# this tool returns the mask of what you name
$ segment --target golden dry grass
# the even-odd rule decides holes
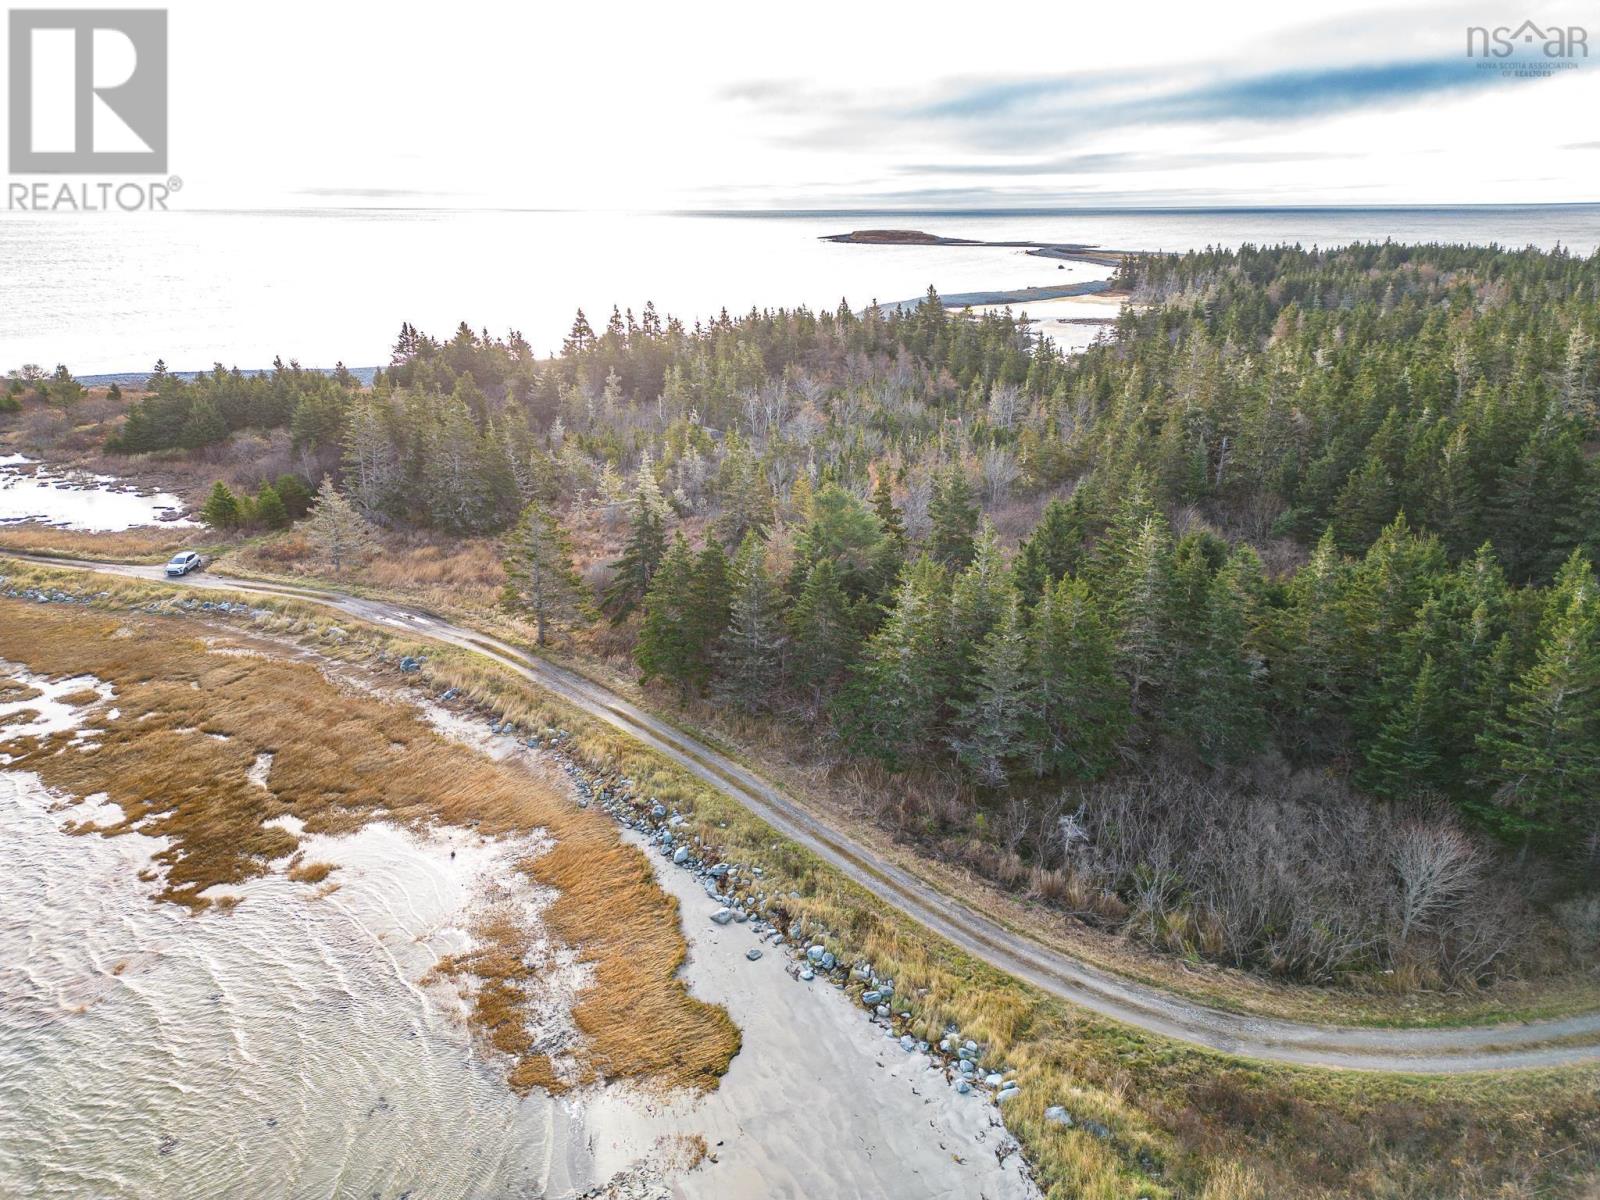
[[[1068,915],[1115,902],[1101,895],[1068,895],[1069,880],[1041,876],[1032,888],[1019,859],[1014,877],[980,873],[973,865],[990,851],[969,839],[956,846],[921,837],[889,816],[898,804],[951,790],[947,771],[927,770],[895,775],[837,758],[837,747],[811,723],[769,718],[746,719],[710,703],[684,700],[669,689],[640,689],[632,663],[633,627],[600,621],[561,633],[548,653],[747,763],[902,866],[969,904],[1001,914],[1007,922],[1103,968],[1221,1008],[1300,1020],[1361,1025],[1442,1026],[1557,1017],[1594,1008],[1594,973],[1567,969],[1504,980],[1468,991],[1418,988],[1404,971],[1353,980],[1350,985],[1322,986],[1275,979],[1148,947]],[[415,602],[531,647],[533,630],[520,616],[499,606],[504,577],[495,541],[416,532],[386,535],[383,547],[371,560],[334,578],[295,532],[246,546],[231,556],[225,568],[268,577],[327,583],[369,594]],[[565,514],[579,571],[588,575],[616,557],[624,526],[588,505]],[[964,814],[977,800],[967,788],[950,801]]]
[[[292,881],[314,884],[322,882],[336,869],[335,864],[324,862],[293,862],[285,873]]]
[[[861,955],[897,980],[897,1004],[911,1011],[910,1028],[936,1038],[948,1022],[986,1046],[986,1061],[1022,1082],[1023,1093],[1006,1107],[1006,1128],[1018,1137],[1048,1200],[1197,1200],[1431,1200],[1567,1198],[1591,1200],[1600,1164],[1600,1070],[1590,1068],[1446,1078],[1419,1078],[1279,1067],[1228,1059],[1092,1018],[974,960],[922,930],[756,819],[739,805],[625,736],[585,717],[476,655],[413,642],[373,627],[358,626],[328,651],[354,659],[427,652],[421,679],[436,689],[455,686],[482,709],[538,729],[562,728],[571,756],[613,783],[626,776],[636,803],[656,798],[688,817],[682,836],[701,836],[720,858],[764,867],[764,889],[777,897],[792,934],[822,941],[848,962]],[[77,580],[65,572],[29,568],[26,582],[107,594],[95,603],[122,608],[173,592],[140,584]],[[274,627],[310,643],[324,645],[331,617],[290,601],[261,602],[275,611]],[[1047,1122],[1042,1111],[1051,1103],[1065,1104],[1079,1120],[1071,1129]],[[1106,1136],[1098,1136],[1083,1119],[1104,1123]]]
[[[988,1063],[1022,1083],[1022,1095],[1006,1106],[1006,1126],[1021,1142],[1050,1200],[1173,1200],[1205,1194],[1208,1200],[1369,1198],[1375,1200],[1578,1195],[1600,1160],[1600,1070],[1467,1077],[1415,1078],[1286,1068],[1242,1062],[1169,1042],[1088,1015],[974,961],[892,911],[805,851],[780,838],[742,807],[616,731],[580,716],[475,657],[433,649],[424,671],[438,687],[453,686],[500,717],[536,728],[563,728],[574,757],[614,782],[627,777],[635,799],[656,798],[689,818],[681,834],[703,837],[718,858],[762,865],[766,892],[783,896],[778,912],[796,938],[821,940],[847,961],[859,955],[896,980],[897,1007],[906,1004],[913,1034],[935,1041],[949,1024],[986,1046]],[[1062,1102],[1079,1120],[1070,1130],[1044,1120],[1044,1108]],[[1110,1131],[1104,1138],[1085,1128],[1085,1117]]]
[[[151,562],[162,562],[178,550],[193,547],[197,538],[205,543],[214,540],[206,531],[187,527],[153,526],[118,532],[94,532],[67,530],[34,523],[7,526],[0,530],[0,548],[70,557],[109,561],[124,560]]]
[[[411,707],[338,687],[307,660],[289,661],[261,638],[231,638],[209,644],[167,619],[121,618],[0,601],[0,656],[51,678],[92,675],[114,686],[115,721],[104,704],[85,718],[97,749],[70,748],[71,732],[8,743],[7,751],[51,786],[81,796],[103,792],[123,809],[125,819],[106,833],[134,827],[170,842],[156,857],[163,868],[159,897],[198,910],[213,904],[205,889],[247,881],[298,850],[297,837],[265,821],[285,814],[299,818],[309,833],[339,834],[381,817],[416,829],[438,820],[490,836],[545,829],[555,848],[521,864],[533,879],[574,893],[558,895],[549,907],[549,929],[594,966],[595,987],[578,997],[574,1018],[583,1037],[572,1053],[583,1079],[627,1077],[672,1086],[711,1087],[738,1048],[738,1034],[724,1011],[693,999],[676,973],[685,952],[675,901],[655,886],[643,853],[622,843],[608,817],[577,808],[551,786],[510,764],[497,764],[436,734]],[[514,1057],[510,1080],[521,1088],[547,1080],[549,1065],[533,1054],[522,1015],[523,986],[538,966],[526,956],[527,932],[503,921],[486,925],[484,947],[472,957],[481,1027],[492,1044]],[[312,886],[327,879],[331,864],[293,862],[290,877]],[[247,773],[259,754],[273,755],[267,788],[251,781]]]
[[[506,581],[498,544],[490,538],[452,538],[420,532],[383,532],[376,552],[367,560],[347,565],[336,579],[303,534],[290,531],[251,542],[229,555],[228,568],[244,573],[336,584],[341,587],[365,588],[405,597],[439,610],[454,611],[495,608]]]

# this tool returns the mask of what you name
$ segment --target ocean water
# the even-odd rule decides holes
[[[500,334],[516,328],[540,351],[556,348],[580,305],[600,325],[614,305],[639,312],[647,300],[690,321],[762,306],[856,307],[914,297],[931,285],[946,293],[1056,284],[1087,273],[1006,248],[863,246],[819,241],[825,235],[859,228],[898,227],[979,239],[1077,242],[1120,249],[1167,250],[1283,241],[1325,245],[1384,238],[1567,247],[1588,254],[1600,244],[1600,205],[1407,209],[1060,210],[1005,214],[874,212],[765,214],[761,215],[344,209],[106,214],[0,213],[0,372],[26,363],[65,364],[80,374],[146,370],[159,356],[173,369],[206,369],[215,361],[247,368],[267,366],[278,355],[313,366],[382,364],[402,321],[445,335],[461,321]]]
[[[25,522],[40,522],[71,530],[109,532],[163,523],[175,526],[194,526],[196,522],[182,516],[183,501],[173,493],[139,492],[111,476],[55,469],[17,454],[0,454],[0,526]]]

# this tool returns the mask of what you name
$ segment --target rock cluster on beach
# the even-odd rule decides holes
[[[871,1021],[906,1054],[923,1054],[942,1067],[946,1079],[957,1095],[986,1095],[999,1105],[1021,1094],[1021,1085],[997,1064],[985,1062],[985,1049],[950,1026],[936,1044],[915,1035],[910,1001],[898,1000],[895,979],[882,976],[871,962],[861,957],[846,962],[841,949],[830,948],[830,931],[807,925],[791,913],[783,901],[800,899],[796,892],[783,896],[767,888],[760,865],[729,861],[691,827],[688,817],[654,798],[641,796],[633,780],[619,774],[595,771],[583,765],[570,750],[570,735],[558,728],[532,732],[505,721],[492,720],[490,734],[513,737],[524,749],[547,754],[567,775],[580,808],[596,804],[626,828],[642,836],[668,863],[692,873],[710,898],[720,906],[708,918],[718,927],[746,926],[760,944],[749,948],[744,957],[752,963],[764,958],[763,946],[787,951],[786,973],[803,985],[822,979],[857,998]],[[458,695],[453,688],[438,697],[447,703]]]

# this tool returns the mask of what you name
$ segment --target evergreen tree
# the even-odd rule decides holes
[[[340,493],[328,475],[324,477],[305,525],[309,537],[331,563],[335,572],[340,572],[345,563],[370,552],[377,543],[372,528],[345,496]]]
[[[680,532],[664,558],[647,594],[635,657],[645,680],[660,677],[675,683],[684,694],[703,688],[711,674],[711,653],[729,622],[730,593],[727,560],[718,543],[711,542],[696,557]]]
[[[984,786],[1002,787],[1012,773],[1028,759],[1028,748],[1022,736],[1028,716],[1028,641],[1017,594],[1012,590],[984,639],[967,688],[972,699],[959,704],[951,745],[957,757]]]
[[[514,487],[497,446],[483,435],[459,392],[448,400],[426,431],[423,464],[423,484],[429,518],[436,527],[453,533],[485,533],[504,526],[504,513],[514,497]]]
[[[1169,720],[1174,730],[1208,763],[1241,759],[1259,748],[1264,732],[1264,711],[1259,687],[1265,672],[1264,658],[1252,642],[1264,587],[1259,559],[1247,546],[1232,553],[1214,575],[1203,575],[1195,591],[1181,603],[1185,611],[1176,619],[1193,630],[1176,663],[1175,695],[1169,707]]]
[[[398,449],[386,426],[387,404],[372,397],[362,397],[352,406],[345,430],[343,454],[344,475],[352,499],[369,518],[382,514],[398,515],[402,475]]]
[[[206,397],[193,403],[183,424],[178,443],[185,449],[194,450],[221,440],[227,436],[227,427],[215,402]]]
[[[1027,746],[1038,775],[1090,780],[1110,769],[1130,719],[1126,685],[1115,670],[1113,638],[1098,614],[1095,598],[1085,582],[1068,577],[1047,587],[1032,614],[1029,633]]]
[[[1547,601],[1534,662],[1513,685],[1507,714],[1482,736],[1483,746],[1500,764],[1496,797],[1505,812],[1505,831],[1548,835],[1594,829],[1600,814],[1600,601],[1591,564],[1576,551],[1562,569]]]
[[[217,531],[225,531],[237,527],[240,521],[240,507],[237,496],[221,481],[217,480],[199,512],[204,523]]]
[[[536,500],[528,503],[506,540],[504,562],[507,579],[504,600],[508,607],[527,611],[534,620],[536,645],[546,645],[549,626],[558,622],[571,622],[587,615],[588,607],[581,581],[573,566],[570,536],[555,516]]]
[[[872,496],[872,505],[885,535],[896,548],[903,552],[907,539],[904,521],[901,513],[894,503],[887,469],[880,466],[877,470]]]
[[[977,672],[976,665],[990,632],[1015,593],[1011,571],[997,532],[985,517],[975,538],[971,562],[952,582],[949,608],[949,628],[946,638],[947,655],[944,666],[948,679],[946,701],[951,706],[958,709],[969,697]]]
[[[312,494],[299,476],[286,473],[279,476],[273,485],[289,518],[294,521],[304,517],[311,504]]]
[[[1342,740],[1352,682],[1358,672],[1352,652],[1347,594],[1349,587],[1349,566],[1337,549],[1332,531],[1326,531],[1309,560],[1293,577],[1288,586],[1288,607],[1280,614],[1278,636],[1279,660],[1273,673],[1277,686],[1277,709],[1296,742],[1303,746],[1330,749]]]
[[[731,438],[732,444],[719,472],[718,495],[722,510],[712,525],[716,535],[729,545],[740,545],[746,534],[753,531],[765,537],[773,517],[772,498],[758,463],[742,442]]]
[[[263,484],[257,492],[254,502],[254,520],[260,525],[273,530],[285,528],[290,522],[289,514],[279,494],[271,484]]]
[[[834,483],[828,483],[818,490],[809,504],[809,517],[797,541],[795,575],[790,590],[796,590],[813,565],[826,558],[838,567],[841,583],[855,597],[876,596],[885,584],[885,560],[888,549],[882,525],[874,512],[853,495]]]
[[[933,745],[945,696],[947,603],[945,577],[938,564],[923,556],[908,567],[885,622],[868,643],[839,704],[842,732],[847,742],[860,753],[880,759],[893,768],[905,766]]]
[[[619,624],[629,616],[644,599],[666,553],[666,507],[647,454],[641,463],[632,500],[629,532],[620,558],[612,565],[613,577],[603,593],[602,607],[609,614],[613,624]]]
[[[1360,776],[1360,782],[1375,794],[1392,799],[1405,799],[1430,788],[1438,777],[1444,738],[1443,731],[1446,721],[1445,698],[1432,655],[1426,655],[1423,661],[1408,698],[1384,724],[1365,752],[1366,765]]]
[[[687,610],[692,601],[694,555],[680,531],[652,576],[644,602],[645,613],[640,628],[634,655],[645,683],[658,676],[677,682],[691,678],[695,669],[691,620]]]
[[[979,514],[968,479],[959,464],[953,464],[936,478],[929,509],[931,528],[928,551],[935,561],[954,569],[964,568],[972,559]]]
[[[1017,585],[1024,600],[1031,604],[1039,601],[1047,587],[1064,577],[1078,565],[1085,534],[1081,515],[1059,498],[1053,498],[1046,506],[1038,524],[1020,546],[1015,567]]]
[[[837,563],[824,557],[814,564],[807,574],[791,615],[794,681],[806,694],[813,710],[819,708],[834,692],[859,650],[859,617],[843,587]]]
[[[1128,685],[1130,699],[1136,710],[1159,716],[1162,692],[1170,680],[1173,652],[1171,640],[1173,613],[1172,543],[1164,521],[1156,517],[1148,517],[1125,552],[1119,553],[1119,568],[1112,582],[1113,613],[1118,666]]]
[[[732,566],[730,620],[716,647],[718,694],[744,713],[758,713],[767,707],[773,694],[780,689],[787,640],[782,605],[783,595],[766,569],[764,544],[753,529],[746,534]]]

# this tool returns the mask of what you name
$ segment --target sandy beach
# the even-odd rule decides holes
[[[959,1095],[942,1068],[925,1053],[905,1050],[840,989],[821,976],[805,983],[787,949],[759,936],[750,924],[716,924],[711,917],[721,908],[692,871],[674,865],[661,848],[630,829],[623,835],[646,850],[661,886],[678,899],[689,950],[684,974],[695,997],[725,1007],[743,1034],[742,1048],[714,1093],[660,1097],[630,1086],[595,1089],[564,1098],[574,1124],[586,1130],[596,1178],[615,1182],[596,1194],[624,1197],[667,1195],[684,1200],[745,1200],[750,1197],[833,1197],[863,1200],[951,1200],[973,1198],[1028,1200],[1038,1194],[993,1100],[979,1090]],[[428,706],[435,726],[489,753],[573,786],[558,756],[490,732],[486,722]],[[693,1170],[677,1169],[659,1146],[703,1137],[708,1157]]]

